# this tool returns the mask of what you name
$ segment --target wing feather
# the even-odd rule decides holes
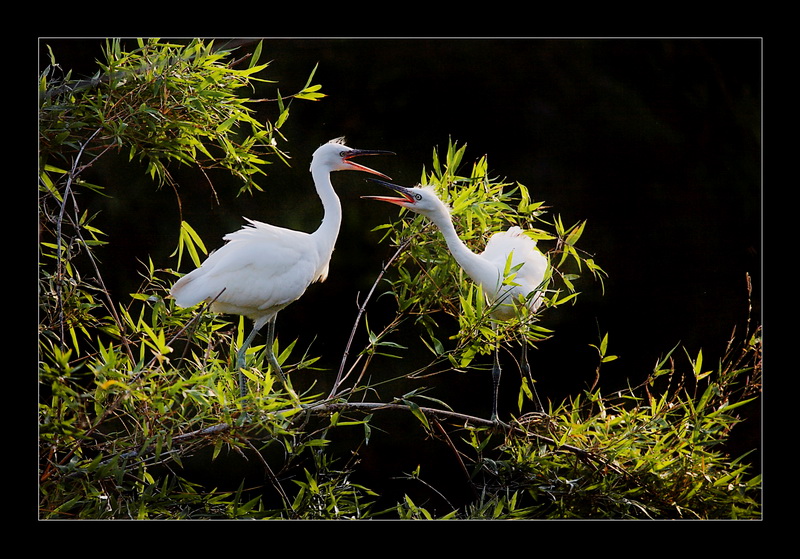
[[[248,219],[250,224],[237,231],[225,236],[226,244],[211,254],[201,266],[176,282],[171,292],[179,306],[186,307],[216,299],[212,306],[213,311],[240,314],[253,318],[276,312],[300,297],[311,283],[319,278],[322,272],[327,270],[327,263],[321,265],[318,252],[310,234],[277,227]]]
[[[506,268],[509,255],[512,254],[510,268],[514,269],[521,265],[514,273],[513,283],[519,285],[512,288],[495,290],[496,296],[498,291],[502,291],[502,296],[498,299],[504,299],[510,295],[514,297],[521,295],[526,296],[540,286],[544,280],[548,264],[547,258],[539,251],[534,240],[529,237],[518,227],[514,226],[506,231],[495,233],[489,240],[482,256],[493,263],[501,275]],[[541,303],[541,297],[535,297],[532,302],[532,307],[535,311]],[[498,276],[498,283],[502,282],[502,276]]]

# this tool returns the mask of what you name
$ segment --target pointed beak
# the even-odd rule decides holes
[[[377,183],[394,191],[400,194],[402,197],[376,196],[363,196],[360,198],[377,200],[391,203],[403,206],[406,204],[414,204],[414,199],[409,190],[404,187],[381,180],[375,179],[368,179],[373,182]]]
[[[361,156],[372,155],[394,155],[395,153],[390,151],[376,150],[371,150],[351,149],[343,156],[343,160],[356,170],[373,174],[387,179],[391,179],[387,175],[357,163],[351,160],[352,158]]]

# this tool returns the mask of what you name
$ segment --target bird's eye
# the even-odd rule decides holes
[[[340,152],[339,153],[340,157],[344,158],[345,157],[347,152],[343,151],[342,151]]]

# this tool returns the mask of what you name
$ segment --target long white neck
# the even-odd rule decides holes
[[[330,258],[339,233],[342,219],[341,203],[333,188],[330,178],[330,171],[321,169],[312,169],[312,175],[318,195],[322,203],[324,212],[323,219],[319,227],[312,235],[315,237],[322,261],[326,263]]]
[[[456,231],[449,214],[437,212],[428,216],[442,234],[452,255],[465,272],[476,282],[487,288],[496,288],[498,278],[497,269],[480,256],[471,251],[459,237]]]

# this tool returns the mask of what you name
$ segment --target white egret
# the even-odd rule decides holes
[[[253,320],[254,326],[239,350],[236,363],[239,370],[240,391],[243,397],[247,392],[243,372],[246,351],[255,336],[264,325],[268,325],[266,350],[269,363],[277,373],[289,393],[296,398],[273,352],[276,314],[301,296],[312,282],[325,281],[342,219],[341,203],[333,188],[330,178],[331,171],[357,170],[388,178],[384,174],[354,162],[353,157],[393,153],[386,151],[353,149],[346,146],[342,137],[322,145],[314,152],[310,171],[324,210],[324,217],[318,229],[312,233],[290,230],[246,218],[249,224],[237,231],[224,236],[226,244],[210,254],[200,267],[179,279],[172,287],[171,293],[179,307],[190,307],[202,302],[210,302],[213,312],[243,315]]]
[[[442,234],[449,250],[457,262],[472,280],[481,286],[490,306],[490,315],[493,320],[506,320],[514,317],[517,310],[515,306],[525,303],[532,313],[538,310],[543,301],[542,290],[548,271],[549,261],[538,249],[535,241],[528,236],[517,226],[510,227],[507,231],[498,232],[490,237],[483,252],[477,255],[459,238],[451,219],[450,209],[435,193],[431,186],[403,187],[380,180],[369,179],[399,193],[401,197],[367,196],[363,197],[393,203],[425,216],[433,222]],[[492,420],[497,421],[497,403],[501,372],[498,353],[496,349],[492,373],[493,385]],[[525,374],[529,373],[527,358],[527,344],[523,339],[521,365]]]

